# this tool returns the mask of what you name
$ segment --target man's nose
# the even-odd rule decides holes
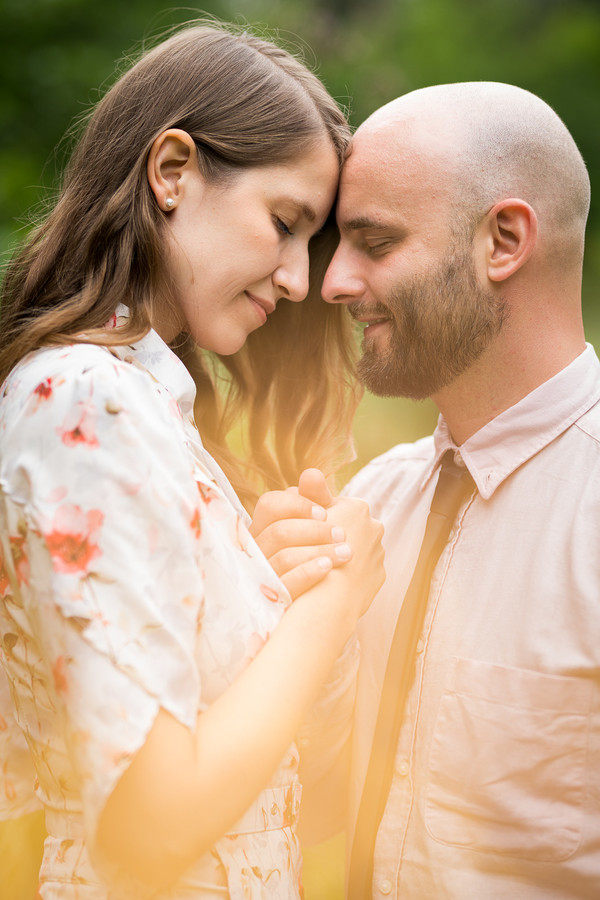
[[[325,273],[322,289],[322,298],[329,303],[348,303],[353,302],[363,293],[363,283],[357,268],[353,265],[349,254],[339,245]]]

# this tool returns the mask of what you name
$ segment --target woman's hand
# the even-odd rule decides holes
[[[380,523],[370,517],[368,506],[364,501],[347,498],[333,498],[324,476],[318,469],[308,469],[300,476],[298,488],[265,493],[259,500],[250,530],[272,566],[295,599],[320,582],[331,569],[342,567],[347,570],[346,589],[363,598],[359,615],[366,609],[385,578],[381,540],[383,529]]]
[[[300,479],[300,487],[308,485],[309,496],[303,496],[298,488],[267,492],[258,500],[250,530],[260,548],[294,599],[319,582],[332,568],[343,565],[352,558],[352,549],[346,541],[344,528],[339,524],[327,522],[327,506],[334,502],[323,475],[317,469],[304,472]]]

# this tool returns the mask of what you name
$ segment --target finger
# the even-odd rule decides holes
[[[334,499],[329,489],[324,474],[318,469],[314,468],[310,468],[301,473],[298,487],[300,494],[323,507],[327,507]]]
[[[282,581],[289,592],[294,601],[302,594],[321,581],[332,569],[332,560],[327,556],[322,556],[299,565],[282,577]]]
[[[327,515],[325,509],[318,504],[300,495],[295,491],[273,491],[263,494],[257,502],[251,524],[249,528],[250,532],[255,538],[269,526],[282,519],[314,519],[318,521],[324,521]]]
[[[280,551],[289,548],[323,545],[338,543],[345,540],[345,530],[339,524],[333,525],[312,519],[281,519],[268,526],[255,538],[264,555],[269,559]]]
[[[303,564],[323,556],[329,557],[334,567],[338,567],[348,562],[352,557],[352,549],[349,544],[343,542],[338,544],[328,544],[315,546],[287,548],[276,553],[269,559],[269,563],[278,575],[282,578],[294,569]]]

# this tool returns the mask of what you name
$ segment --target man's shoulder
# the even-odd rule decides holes
[[[407,482],[421,482],[433,460],[434,454],[433,436],[429,435],[415,442],[399,444],[372,460],[355,475],[344,489],[344,494],[363,498],[370,501],[386,497],[397,488]]]

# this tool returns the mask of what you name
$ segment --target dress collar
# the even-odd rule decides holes
[[[600,398],[600,362],[592,346],[588,343],[585,350],[565,368],[485,425],[458,447],[452,439],[445,419],[440,415],[434,435],[435,456],[421,487],[429,481],[439,466],[445,450],[454,450],[457,463],[466,465],[483,499],[488,499],[508,476],[567,429],[593,406]]]
[[[183,363],[154,330],[150,330],[142,339],[131,345],[111,346],[111,352],[123,360],[146,370],[154,379],[165,387],[177,404],[185,421],[193,423],[196,388],[194,381]],[[114,327],[123,323],[129,316],[128,307],[121,305],[117,308],[114,320],[110,324]]]
[[[196,387],[193,379],[184,364],[152,328],[142,339],[131,345],[111,346],[110,351],[123,361],[143,369],[158,383],[164,387],[177,404],[183,419],[186,436],[186,443],[190,451],[219,486],[243,520],[248,524],[250,519],[226,476],[216,461],[204,447],[199,430],[194,419],[194,404],[196,393]],[[108,327],[115,327],[123,323],[130,316],[127,306],[120,305]]]

